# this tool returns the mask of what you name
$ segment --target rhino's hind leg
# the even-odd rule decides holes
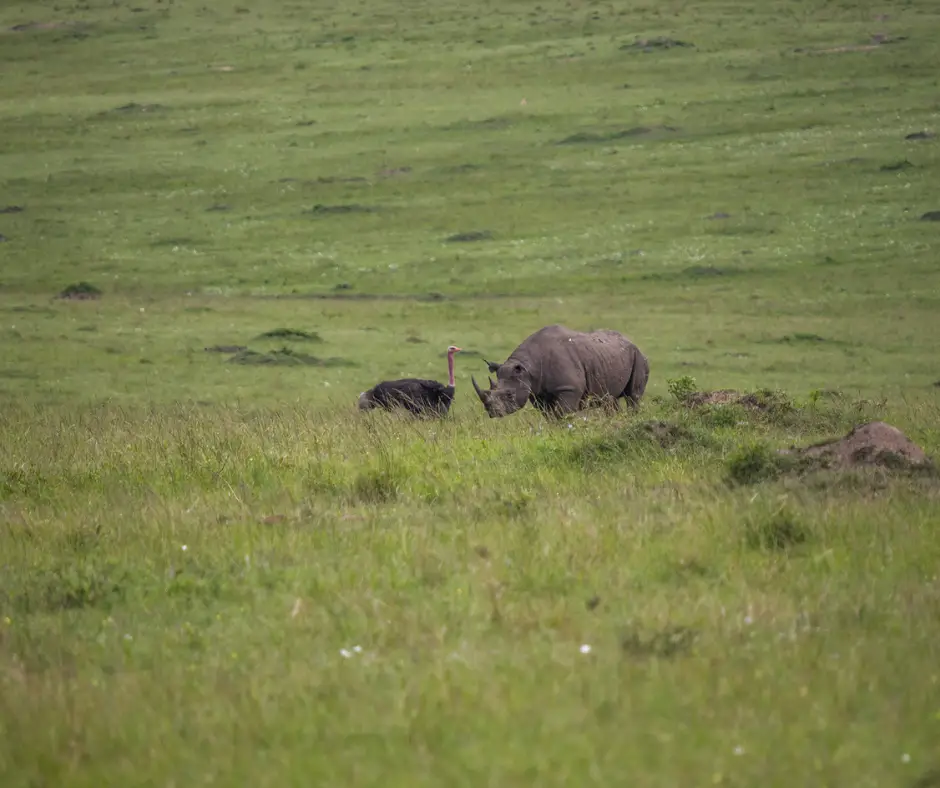
[[[630,379],[621,395],[626,399],[633,409],[638,408],[641,400],[645,392],[649,376],[649,365],[648,361],[644,355],[636,350]]]

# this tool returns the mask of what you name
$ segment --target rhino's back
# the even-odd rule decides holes
[[[627,384],[632,370],[634,345],[619,332],[607,329],[590,332],[576,331],[558,323],[539,330],[524,341],[513,355],[524,363],[535,376],[536,389],[551,390],[559,386],[575,385],[585,387],[588,393],[600,395],[606,393],[619,394]]]
[[[588,393],[596,395],[611,394],[615,396],[624,390],[631,376],[637,347],[626,337],[615,330],[602,329],[593,332],[583,333],[578,338],[572,338],[571,342],[575,347],[578,358],[583,367]]]

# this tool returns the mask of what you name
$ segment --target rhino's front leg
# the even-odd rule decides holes
[[[556,392],[552,406],[552,410],[556,416],[560,418],[573,413],[581,409],[581,404],[583,393],[575,388],[565,388]]]

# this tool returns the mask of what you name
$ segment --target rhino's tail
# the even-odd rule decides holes
[[[623,394],[634,408],[638,406],[645,392],[649,377],[649,363],[644,354],[637,349],[634,353],[634,358],[631,375]]]

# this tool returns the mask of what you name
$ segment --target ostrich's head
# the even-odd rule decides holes
[[[447,348],[447,353],[451,358],[456,352],[461,352],[462,348],[452,345]]]

